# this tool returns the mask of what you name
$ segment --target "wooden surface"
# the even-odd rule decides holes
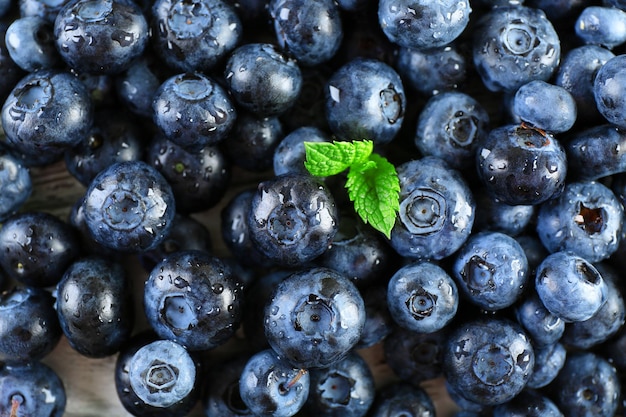
[[[63,337],[57,347],[44,361],[58,373],[64,382],[68,399],[65,416],[76,417],[129,416],[118,399],[114,384],[114,371],[116,355],[102,359],[92,359],[81,356],[71,348]],[[32,169],[34,192],[25,209],[48,211],[66,220],[73,203],[84,194],[85,188],[66,172],[64,164],[61,162],[48,167]],[[220,211],[234,194],[258,181],[259,176],[234,168],[233,179],[228,193],[219,205],[208,211],[193,216],[209,228],[213,241],[214,253],[219,256],[227,256],[228,252],[221,240],[219,227]],[[146,327],[141,304],[143,284],[148,274],[139,266],[134,257],[130,256],[124,259],[128,275],[133,282],[135,306],[138,318],[137,330]],[[381,345],[359,351],[368,363],[375,377],[377,386],[382,386],[396,378],[385,362]],[[429,392],[437,408],[437,416],[442,417],[451,416],[456,408],[445,392],[442,378],[424,383],[424,387]],[[209,353],[219,359],[219,355],[235,351],[243,342],[243,337],[239,332],[228,344]],[[190,415],[195,416],[204,416],[201,407],[197,406]]]

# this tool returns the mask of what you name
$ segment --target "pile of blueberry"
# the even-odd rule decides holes
[[[66,405],[64,382],[42,361],[64,336],[73,349],[91,359],[117,355],[114,379],[120,403],[134,416],[184,416],[201,407],[206,416],[435,416],[435,405],[422,384],[440,376],[458,411],[455,416],[618,416],[624,413],[622,386],[626,381],[625,281],[620,272],[626,263],[626,0],[333,0],[0,0],[0,87],[2,139],[0,146],[0,299],[0,416],[63,416]],[[397,166],[400,206],[389,239],[363,222],[354,212],[341,177],[317,178],[306,171],[304,142],[354,141],[372,140],[376,151]],[[66,219],[29,208],[33,169],[63,163],[85,190]],[[396,381],[380,387],[359,351],[379,345]],[[140,261],[148,276],[142,288],[131,288],[127,261]],[[217,207],[221,236],[211,236],[199,215]],[[210,353],[237,337],[243,347],[216,361]],[[256,183],[242,187],[236,176],[251,172]],[[133,317],[137,291],[146,317]],[[214,255],[217,239],[231,256]]]

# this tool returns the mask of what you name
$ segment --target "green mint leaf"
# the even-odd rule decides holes
[[[373,141],[355,141],[349,142],[335,141],[333,142],[304,142],[306,156],[305,167],[313,176],[329,176],[338,174],[354,165],[366,161],[371,154],[373,149]]]
[[[376,154],[371,154],[367,161],[351,166],[348,173],[346,185],[350,200],[354,202],[355,210],[365,223],[370,223],[371,226],[380,231],[389,239],[391,231],[394,225],[399,205],[399,193],[400,189],[399,180],[395,167],[384,158]]]

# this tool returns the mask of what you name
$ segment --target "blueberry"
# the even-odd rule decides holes
[[[532,374],[526,385],[527,388],[533,388],[537,389],[545,387],[555,379],[564,365],[567,354],[565,347],[560,343],[557,343],[540,347],[534,346],[535,359],[535,363]]]
[[[342,22],[338,7],[332,0],[320,0],[312,2],[305,0],[271,0],[269,4],[269,11],[273,21],[278,44],[298,61],[302,66],[314,66],[329,60],[338,50],[343,37]]]
[[[55,70],[40,70],[21,79],[14,87],[2,108],[2,124],[7,142],[20,153],[37,160],[50,161],[54,156],[59,155],[66,149],[79,143],[87,133],[93,121],[93,106],[85,85],[71,73]]]
[[[15,288],[0,294],[0,362],[7,364],[24,364],[40,360],[52,351],[57,344],[62,334],[57,315],[53,307],[54,300],[48,292],[40,289],[27,287],[25,288]]]
[[[351,348],[359,341],[365,320],[365,307],[362,297],[352,282],[342,275],[330,269],[313,267],[292,274],[278,285],[271,300],[267,305],[265,311],[265,333],[270,346],[281,356],[296,366],[304,368],[327,367],[346,356]]]
[[[576,102],[570,93],[564,88],[557,85],[550,84],[541,80],[533,80],[521,86],[516,92],[513,100],[512,111],[514,117],[538,129],[553,133],[562,133],[570,130],[576,121],[577,113]]]
[[[259,352],[250,357],[242,371],[239,382],[239,392],[244,403],[253,414],[271,417],[288,417],[296,414],[304,405],[310,391],[310,377],[307,371],[294,366],[270,349]]]
[[[391,236],[390,245],[402,256],[414,259],[441,259],[457,251],[470,235],[475,215],[475,204],[473,196],[467,184],[458,171],[452,169],[441,159],[434,157],[425,157],[421,159],[409,161],[398,166],[397,171],[400,182],[400,209]]]
[[[419,151],[424,155],[433,155],[445,160],[450,166],[456,169],[462,169],[471,166],[475,159],[475,151],[479,141],[488,134],[489,120],[489,115],[479,102],[467,94],[459,92],[444,92],[429,99],[419,115],[414,142]]]
[[[531,375],[535,360],[533,349],[527,336],[518,325],[505,319],[492,318],[470,321],[454,329],[450,335],[444,351],[444,372],[448,382],[455,390],[468,400],[481,404],[494,405],[505,403],[521,392]]]
[[[4,222],[6,218],[13,214],[22,207],[32,193],[33,187],[30,171],[19,157],[17,157],[4,146],[0,144],[0,194],[2,197],[0,200],[0,221]]]
[[[608,60],[608,61],[598,69],[593,86],[593,90],[597,108],[604,118],[613,124],[621,128],[626,128],[626,101],[623,94],[626,90],[626,55],[618,55]]]
[[[610,59],[615,56],[611,51],[596,45],[584,45],[570,50],[565,54],[556,72],[555,80],[555,84],[564,88],[570,93],[576,102],[577,112],[577,120],[586,122],[595,121],[601,118],[597,108],[593,89],[595,76],[599,68]]]
[[[398,48],[396,68],[407,86],[426,96],[433,96],[442,92],[455,90],[465,83],[467,76],[467,64],[464,56],[454,44],[441,47],[423,50],[419,50],[407,48]]]
[[[542,10],[523,6],[505,6],[494,8],[480,19],[474,29],[473,50],[473,59],[476,69],[484,84],[489,90],[511,92],[516,90],[522,85],[533,80],[540,80],[547,81],[555,71],[560,59],[561,49],[559,37],[553,26]]]
[[[8,28],[8,23],[0,23],[0,99],[3,103],[7,96],[15,85],[25,74],[23,70],[14,62],[9,53],[5,40],[5,35]]]
[[[597,269],[601,271],[602,277],[607,286],[607,296],[606,301],[592,317],[587,320],[569,323],[565,327],[565,331],[561,340],[566,345],[571,348],[584,349],[589,349],[609,339],[618,332],[625,322],[626,311],[623,297],[619,285],[620,277],[617,271],[603,264],[598,264]]]
[[[50,24],[54,24],[55,19],[59,12],[70,0],[62,0],[51,2],[44,2],[37,0],[19,0],[19,9],[21,17],[34,16],[41,17],[48,21]]]
[[[324,369],[313,369],[310,373],[310,389],[305,408],[310,415],[334,417],[359,417],[365,415],[373,403],[375,394],[374,379],[367,363],[356,353],[352,352],[344,359]]]
[[[175,215],[175,200],[170,185],[156,169],[141,161],[129,161],[116,163],[101,171],[91,183],[86,192],[84,202],[85,220],[91,235],[95,241],[109,248],[122,252],[138,252],[153,249],[166,238]]]
[[[565,417],[552,400],[538,392],[530,390],[524,390],[517,396],[506,403],[494,407],[493,413],[493,417]]]
[[[55,306],[61,327],[69,342],[70,346],[84,356],[96,358],[115,354],[129,338],[134,322],[130,284],[121,264],[97,257],[79,259],[69,267],[56,287],[56,301]]]
[[[237,112],[227,92],[211,78],[200,73],[184,73],[173,76],[164,81],[154,95],[152,106],[153,110],[153,121],[166,138],[184,148],[197,151],[208,145],[215,145],[224,140],[233,127],[237,116]]]
[[[398,0],[381,0],[378,4],[378,15],[380,26],[389,40],[403,47],[417,49],[427,49],[445,46],[455,40],[464,30],[468,24],[471,11],[469,2],[462,0],[449,0],[441,2]]]
[[[17,19],[13,21],[6,31],[5,40],[8,52],[14,62],[27,72],[32,72],[42,69],[50,69],[55,67],[59,67],[62,61],[60,56],[56,49],[54,41],[52,24],[41,17],[31,16]]]
[[[435,417],[435,408],[432,400],[425,390],[417,386],[401,382],[397,382],[389,385],[382,390],[378,392],[373,407],[368,415],[372,417],[379,417],[408,415],[416,417]]]
[[[65,162],[68,171],[86,187],[100,171],[117,162],[137,160],[143,159],[144,149],[144,141],[136,124],[120,112],[109,110],[102,110],[95,113],[93,126],[77,145],[65,152]]]
[[[536,209],[537,205],[510,205],[493,199],[484,189],[477,190],[476,201],[476,214],[474,226],[474,230],[479,231],[489,231],[505,233],[511,236],[517,236],[524,232],[531,222],[535,219]]]
[[[193,213],[206,210],[216,205],[226,193],[231,179],[231,165],[221,149],[212,145],[207,145],[198,150],[189,150],[164,137],[158,133],[152,140],[147,148],[147,161],[160,172],[170,185],[175,198],[177,211],[181,213]]]
[[[168,256],[153,269],[146,282],[144,290],[144,311],[149,324],[160,337],[172,340],[192,351],[211,349],[222,344],[233,335],[239,324],[241,312],[241,285],[226,265],[219,259],[201,251],[179,251]]]
[[[277,176],[289,173],[306,174],[308,172],[304,166],[304,162],[306,158],[304,142],[330,142],[328,135],[318,128],[311,126],[302,126],[292,131],[283,138],[275,149],[273,156],[273,164],[274,174]]]
[[[550,313],[566,322],[582,321],[590,319],[606,301],[607,295],[607,285],[596,268],[586,260],[569,252],[555,252],[545,258],[538,268],[535,280],[535,286],[540,299]]]
[[[316,258],[326,251],[337,230],[337,212],[332,195],[324,185],[310,175],[298,174],[286,174],[260,183],[257,190],[252,198],[250,211],[247,220],[247,224],[251,240],[262,254],[276,263],[287,266],[301,265]]]
[[[326,101],[325,111],[329,127],[340,138],[346,140],[356,140],[366,138],[377,144],[384,144],[390,142],[398,133],[402,124],[407,103],[401,78],[392,67],[380,61],[373,59],[356,58],[339,68],[329,79],[325,93]]]
[[[304,67],[301,69],[302,75],[302,84],[300,93],[295,101],[287,111],[280,116],[286,132],[290,132],[306,126],[315,127],[327,131],[329,126],[324,112],[325,100],[325,88],[332,71],[331,65],[322,65],[311,67]]]
[[[230,54],[224,70],[224,76],[227,86],[237,104],[242,108],[247,110],[260,117],[276,116],[285,112],[296,102],[302,87],[302,72],[295,61],[278,51],[274,45],[263,43],[250,43],[238,47]]]
[[[77,236],[72,228],[66,223],[51,214],[40,212],[23,212],[14,215],[6,220],[0,230],[0,245],[3,249],[0,253],[0,265],[6,273],[14,279],[29,286],[42,287],[54,285],[60,280],[65,270],[77,257],[80,253]]]
[[[572,352],[567,358],[564,366],[553,384],[555,402],[565,415],[569,417],[593,416],[600,417],[613,417],[618,406],[621,390],[621,385],[615,369],[608,361],[590,352]]]
[[[202,397],[204,415],[209,416],[234,417],[251,415],[251,411],[243,401],[240,394],[239,387],[239,380],[243,370],[249,358],[248,356],[245,355],[217,364],[217,366],[211,367],[206,375],[207,387],[206,391]]]
[[[16,366],[4,366],[0,371],[0,414],[8,416],[12,415],[19,416],[33,416],[60,417],[64,415],[67,399],[64,384],[55,371],[45,364],[38,362],[33,362],[26,365]]]
[[[565,145],[568,159],[568,164],[575,179],[584,180],[595,180],[626,171],[626,159],[622,151],[626,145],[626,132],[622,129],[610,124],[604,124],[578,131]]]
[[[543,244],[550,252],[563,251],[570,251],[592,262],[597,262],[607,258],[617,250],[623,223],[623,208],[614,193],[607,187],[598,182],[590,181],[573,182],[566,185],[564,191],[560,196],[545,203],[539,209],[537,220],[537,232]]]
[[[539,204],[559,195],[565,186],[565,179],[567,172],[567,164],[565,151],[558,141],[550,134],[524,126],[514,125],[506,125],[494,129],[484,138],[480,141],[476,150],[476,164],[479,177],[483,183],[487,192],[493,198],[504,203],[512,205],[530,205]]]
[[[442,268],[435,264],[427,262],[415,262],[406,265],[396,271],[389,281],[387,293],[387,302],[390,313],[394,321],[401,326],[419,333],[431,333],[442,329],[453,319],[457,312],[459,300],[457,287],[454,281]]]
[[[177,71],[188,72],[198,71],[207,72],[213,68],[229,53],[236,47],[242,35],[243,27],[237,14],[229,4],[221,0],[158,0],[152,6],[152,42],[156,52],[164,63]]]
[[[199,382],[199,366],[190,354],[181,346],[172,341],[162,340],[157,340],[144,345],[136,350],[125,362],[128,374],[128,390],[134,394],[136,403],[133,407],[134,414],[140,416],[160,416],[181,417],[187,415],[195,403],[198,397],[197,386]]]
[[[375,284],[362,289],[361,292],[365,306],[366,318],[361,337],[355,348],[360,349],[371,347],[386,339],[391,332],[394,323],[387,308],[385,285],[381,284]]]
[[[563,334],[566,325],[562,319],[548,311],[537,294],[533,292],[523,299],[519,304],[515,306],[515,313],[517,320],[532,339],[534,346],[539,347],[543,347],[553,345],[559,341]]]
[[[113,74],[119,73],[127,69],[133,60],[140,56],[148,44],[149,36],[149,27],[142,11],[135,2],[124,0],[70,0],[59,12],[54,23],[54,35],[57,48],[65,62],[73,69],[80,73]]]
[[[591,44],[600,45],[605,47],[611,49],[626,42],[626,12],[614,7],[588,6],[579,15],[575,25],[575,31],[577,36],[586,44]]]

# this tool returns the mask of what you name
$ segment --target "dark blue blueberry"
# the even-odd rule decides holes
[[[626,156],[623,152],[626,148],[626,131],[611,124],[604,124],[579,131],[565,144],[568,160],[568,165],[573,176],[580,180],[595,180],[618,173],[626,172]]]
[[[528,390],[524,390],[517,396],[511,400],[503,404],[494,407],[493,412],[493,417],[564,417],[563,413],[561,412],[553,401],[546,396],[536,391]]]
[[[7,96],[16,84],[25,74],[21,68],[15,63],[9,54],[5,39],[5,35],[8,27],[8,23],[0,23],[0,101],[4,102]]]
[[[480,103],[467,94],[459,92],[444,92],[433,97],[428,100],[418,118],[416,133],[414,140],[416,146],[423,155],[430,155],[438,157],[444,160],[452,167],[456,169],[466,168],[474,164],[475,158],[475,151],[479,141],[488,135],[489,121],[489,115]]]
[[[273,156],[276,148],[284,136],[283,127],[281,121],[276,117],[264,117],[260,118],[248,113],[244,113],[239,116],[236,124],[228,137],[223,143],[222,148],[232,163],[249,171],[265,171],[272,168],[273,162]]]
[[[561,342],[571,348],[575,348],[583,350],[587,350],[609,339],[618,332],[625,322],[626,311],[623,297],[619,287],[621,278],[617,271],[603,264],[598,264],[597,268],[601,273],[603,279],[607,286],[607,294],[606,301],[591,318],[587,320],[569,323],[565,326],[565,330]]]
[[[558,141],[550,134],[523,126],[515,125],[506,125],[494,129],[484,138],[480,141],[476,150],[476,163],[479,177],[482,181],[488,194],[498,201],[512,205],[529,205],[538,204],[555,197],[559,195],[563,189],[567,172],[566,152]]]
[[[533,388],[537,389],[545,387],[554,380],[564,365],[567,354],[565,347],[560,343],[555,343],[555,344],[539,347],[534,345],[535,363],[532,374],[526,385],[527,388]]]
[[[319,66],[302,68],[302,87],[297,99],[286,112],[281,115],[281,120],[286,132],[294,131],[302,127],[316,127],[325,131],[328,131],[328,125],[324,111],[325,101],[325,91],[327,82],[333,68],[324,64]]]
[[[303,126],[294,130],[284,137],[277,146],[274,152],[273,159],[273,164],[274,174],[277,176],[289,173],[306,174],[308,172],[304,166],[304,162],[306,158],[304,142],[330,142],[328,135],[318,128],[310,126]]]
[[[65,412],[67,398],[63,382],[52,368],[40,362],[33,362],[27,365],[19,366],[4,366],[0,371],[0,415],[7,416],[27,416],[62,417]]]
[[[90,257],[76,261],[67,269],[63,277],[56,287],[56,309],[61,327],[71,347],[83,355],[96,358],[115,354],[129,338],[134,322],[131,287],[121,264],[97,257]]]
[[[561,31],[566,32],[572,27],[577,16],[585,6],[589,5],[589,2],[585,0],[527,0],[523,3],[527,6],[543,10],[550,21]],[[567,38],[564,40],[568,41],[571,40]],[[514,0],[510,0],[512,4]]]
[[[192,217],[177,213],[174,218],[170,231],[164,240],[155,248],[151,250],[143,252],[138,255],[141,262],[145,269],[149,272],[160,262],[175,252],[186,250],[195,250],[204,251],[208,253],[212,252],[212,244],[210,232],[205,225]]]
[[[546,308],[550,313],[566,322],[589,320],[607,300],[607,285],[596,268],[586,260],[569,252],[556,252],[546,257],[539,267],[536,274],[535,285],[539,297]]]
[[[148,322],[160,337],[175,341],[192,351],[207,350],[222,344],[233,335],[240,321],[241,309],[241,285],[229,268],[221,260],[202,251],[179,251],[168,256],[161,262],[155,266],[146,282],[144,290],[144,309]]]
[[[67,221],[78,233],[82,253],[89,255],[98,255],[113,259],[119,255],[116,251],[97,242],[93,239],[86,222],[84,211],[84,196],[77,199],[72,206]]]
[[[560,196],[545,203],[539,209],[537,220],[537,232],[543,244],[550,252],[563,251],[570,251],[592,262],[596,262],[606,259],[618,249],[624,217],[622,205],[611,189],[598,182],[590,181],[568,183]]]
[[[577,36],[586,44],[592,44],[604,46],[608,49],[611,49],[626,42],[626,12],[614,7],[588,6],[579,15],[575,25],[575,31]]]
[[[124,406],[136,416],[171,417],[182,417],[188,415],[198,399],[199,367],[193,357],[181,346],[173,341],[163,340],[157,340],[140,347],[131,348],[130,357],[126,357],[122,363],[118,362],[118,372],[128,373],[128,377],[123,380],[124,385],[118,386],[118,392],[120,388],[129,390],[127,394],[121,398]],[[123,400],[132,399],[133,403],[129,407]],[[123,363],[123,369],[119,368]]]
[[[86,86],[91,98],[95,109],[98,110],[115,107],[117,106],[118,102],[114,92],[114,85],[115,81],[113,75],[105,74],[77,73],[73,70],[70,71],[77,76],[82,83]]]
[[[86,224],[94,240],[100,244],[120,252],[138,252],[153,249],[165,239],[169,232],[175,213],[175,199],[171,188],[163,176],[153,167],[141,161],[129,161],[114,164],[102,171],[94,179],[86,191],[84,202],[84,212]]]
[[[152,43],[156,52],[165,64],[178,71],[186,72],[201,71],[209,71],[214,67],[229,53],[236,47],[242,35],[243,27],[236,12],[228,3],[221,0],[157,0],[152,6]]]
[[[0,245],[3,249],[0,253],[0,265],[7,274],[14,279],[26,285],[38,287],[44,287],[54,285],[60,280],[65,270],[76,258],[80,253],[77,236],[74,231],[69,225],[53,215],[43,212],[23,212],[11,216],[4,222],[0,231]]]
[[[404,382],[397,382],[389,385],[378,392],[373,405],[368,416],[375,417],[397,416],[426,417],[435,417],[436,413],[433,401],[424,389]]]
[[[499,232],[507,234],[511,236],[516,236],[523,232],[535,217],[536,209],[536,205],[511,205],[495,200],[482,188],[476,195],[476,216],[474,226],[474,230]]]
[[[33,186],[30,172],[21,159],[15,156],[4,146],[0,144],[0,194],[2,197],[0,200],[0,221],[4,222],[7,217],[15,213],[28,199],[32,192]]]
[[[380,0],[378,4],[378,17],[380,26],[389,40],[403,47],[417,49],[427,49],[445,46],[455,40],[464,30],[468,24],[471,11],[470,2],[463,0],[455,0],[440,2],[433,2],[425,0]]]
[[[499,310],[512,305],[520,298],[528,280],[528,264],[524,250],[514,238],[499,232],[482,232],[471,236],[462,248],[457,252],[452,269],[452,274],[462,292],[468,297],[471,302],[488,311]]]
[[[265,333],[270,346],[281,356],[296,366],[304,368],[327,367],[346,356],[359,340],[365,321],[365,307],[361,295],[349,279],[331,269],[314,267],[302,270],[289,276],[278,285],[271,300],[267,305],[265,311]]]
[[[128,0],[70,0],[59,12],[54,23],[54,35],[57,48],[65,62],[73,69],[79,73],[110,74],[120,73],[128,68],[133,61],[143,54],[149,39],[149,26],[140,7],[135,2]]]
[[[446,391],[453,403],[457,405],[461,410],[461,412],[465,412],[469,413],[469,417],[484,417],[488,416],[491,411],[491,407],[487,405],[468,400],[459,393],[456,388],[450,384],[447,380],[444,380]],[[463,415],[459,416],[455,415],[455,417],[467,417]]]
[[[117,111],[105,110],[95,113],[93,126],[77,145],[65,152],[65,164],[69,173],[79,180],[83,185],[88,186],[98,173],[113,164],[118,162],[139,160],[143,159],[144,149],[144,142],[140,131],[137,125],[123,114]]]
[[[180,146],[192,150],[198,150],[208,145],[214,145],[224,140],[233,127],[237,116],[237,112],[227,92],[211,78],[197,72],[179,74],[169,78],[163,82],[155,94],[153,100],[153,120],[161,132],[170,140]]]
[[[311,415],[333,417],[361,417],[365,415],[373,403],[375,395],[374,379],[368,364],[356,352],[351,352],[346,358],[324,369],[313,369],[310,373],[310,387],[308,399],[304,407]]]
[[[594,79],[593,90],[597,108],[604,118],[614,125],[626,129],[626,55],[618,55],[608,60],[599,68]]]
[[[447,337],[446,330],[429,333],[419,333],[396,326],[386,338],[383,345],[385,360],[396,376],[402,380],[417,386],[425,381],[431,380],[442,376],[443,370],[443,354]]]
[[[406,86],[411,88],[426,96],[432,96],[445,91],[455,90],[466,81],[466,62],[465,58],[454,44],[442,47],[424,50],[418,50],[406,48],[398,48],[396,67]]]
[[[610,51],[597,45],[586,45],[569,50],[562,59],[556,73],[555,84],[564,88],[570,93],[576,102],[577,112],[577,120],[586,122],[595,121],[601,118],[597,108],[593,89],[595,76],[599,68],[610,59],[616,56]]]
[[[376,284],[360,290],[364,301],[366,314],[366,319],[360,340],[354,348],[361,349],[371,347],[382,341],[391,333],[394,323],[389,313],[387,306],[385,284]]]
[[[260,183],[253,197],[247,222],[250,238],[261,253],[274,262],[287,266],[295,266],[303,264],[316,258],[325,252],[337,231],[337,209],[332,195],[324,185],[312,176],[303,174],[286,174]]]
[[[515,308],[515,314],[518,321],[530,337],[534,346],[541,347],[553,345],[559,341],[563,334],[565,327],[564,321],[547,310],[543,303],[536,293],[533,292],[522,300]]]
[[[170,185],[175,198],[177,210],[182,213],[192,213],[206,210],[216,205],[226,193],[231,177],[231,165],[221,150],[215,146],[207,145],[198,150],[188,150],[167,139],[161,135],[156,135],[147,149],[147,161],[160,172]]]
[[[133,113],[149,119],[153,117],[152,101],[156,92],[163,82],[172,75],[161,66],[159,61],[152,54],[144,53],[140,58],[134,61],[127,70],[119,74],[115,78],[115,90],[120,101]]]
[[[380,61],[373,59],[356,58],[338,69],[328,80],[326,91],[326,116],[330,129],[340,138],[346,140],[368,139],[377,144],[389,143],[398,133],[404,119],[405,110],[407,105],[401,78],[392,67]]]
[[[278,51],[274,45],[263,43],[251,43],[240,46],[231,53],[224,70],[224,77],[228,88],[237,104],[242,108],[247,110],[260,117],[276,116],[285,112],[296,102],[302,87],[302,72],[295,61]]]
[[[621,390],[621,385],[615,369],[609,362],[593,353],[589,352],[573,352],[568,355],[564,366],[553,384],[554,392],[553,397],[556,403],[565,416],[574,417],[592,416],[597,417],[613,417],[618,406]]]
[[[250,189],[244,189],[231,198],[221,212],[221,232],[223,241],[230,252],[242,265],[249,266],[266,266],[271,263],[268,258],[260,252],[255,244],[251,241],[247,220],[250,210],[252,201],[255,191]]]
[[[389,281],[387,292],[387,304],[393,320],[400,326],[419,333],[431,333],[442,329],[453,319],[457,312],[459,297],[457,287],[453,279],[440,267],[434,263],[424,262],[414,262],[404,266],[395,272]]]
[[[30,17],[24,17],[14,20],[8,28],[5,37],[6,46],[10,56],[16,64],[20,66],[24,71],[31,72],[42,69],[49,69],[60,66],[62,61],[54,42],[53,29],[52,24],[41,17],[32,16]]]
[[[370,0],[360,0],[363,4],[364,10],[358,11],[349,18],[344,18],[344,38],[339,50],[335,55],[333,64],[340,65],[346,64],[357,58],[372,59],[380,61],[392,66],[395,60],[395,55],[399,46],[391,42],[385,34],[380,26],[376,12],[376,8],[377,2]]]
[[[41,17],[48,21],[49,23],[54,24],[56,17],[60,10],[71,0],[57,0],[51,1],[29,0],[18,0],[21,17],[34,16]]]
[[[522,247],[523,248],[527,258],[529,267],[529,276],[534,277],[538,266],[549,253],[535,234],[526,234],[528,235],[515,236],[515,238]]]
[[[340,217],[338,229],[328,248],[316,261],[319,265],[334,269],[349,278],[359,287],[364,287],[372,283],[381,282],[381,277],[386,275],[387,269],[392,259],[393,251],[371,227],[367,226],[359,219],[352,215],[347,214]]]
[[[458,171],[452,169],[441,159],[434,157],[424,157],[424,158],[407,162],[397,167],[401,190],[399,212],[391,236],[390,244],[400,255],[414,259],[441,259],[455,252],[469,237],[473,225],[475,213],[475,203],[471,191]]]
[[[565,88],[545,82],[541,80],[533,80],[521,86],[514,95],[512,106],[512,111],[514,119],[527,123],[535,128],[547,131],[553,133],[561,133],[569,130],[575,123],[577,116],[577,110],[576,103],[573,97]]]
[[[296,59],[302,66],[314,66],[329,60],[338,50],[343,37],[343,31],[341,18],[337,4],[331,0],[310,1],[306,0],[271,0],[269,4],[269,11],[274,23],[274,28],[279,46]]]
[[[241,398],[253,415],[269,417],[290,417],[302,409],[307,399],[310,389],[310,377],[307,371],[294,366],[270,349],[259,352],[250,357],[241,374],[239,382],[239,390]]]
[[[242,400],[239,389],[239,380],[243,370],[249,358],[248,356],[244,355],[218,364],[210,368],[206,376],[206,383],[208,387],[202,397],[203,410],[205,416],[235,417],[242,416],[250,416],[252,412],[250,410]]]
[[[542,10],[523,6],[505,6],[494,8],[480,19],[474,29],[473,50],[473,58],[474,64],[485,86],[492,91],[512,92],[533,79],[547,81],[552,75],[559,63],[561,51],[559,36]]]
[[[37,361],[49,354],[55,347],[62,336],[62,332],[53,306],[54,300],[50,293],[41,289],[25,287],[27,288],[15,288],[0,294],[0,362],[7,364],[24,364]]]
[[[40,70],[25,77],[18,82],[5,102],[2,109],[2,124],[8,144],[20,153],[37,160],[45,156],[44,160],[49,160],[51,155],[60,155],[64,150],[77,144],[86,136],[93,120],[93,106],[88,92],[84,84],[70,73],[53,70]]]
[[[529,339],[518,325],[505,319],[490,318],[471,321],[459,326],[450,334],[444,353],[443,366],[448,383],[461,395],[469,400],[480,404],[495,405],[507,402],[520,393],[529,379],[535,362],[534,352]]]

